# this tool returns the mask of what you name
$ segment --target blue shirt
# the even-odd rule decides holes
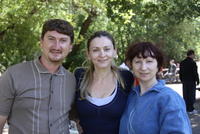
[[[165,86],[163,81],[158,81],[158,83],[156,84],[150,89],[145,93],[142,95],[140,95],[140,87],[136,86],[131,92],[128,98],[126,109],[121,119],[120,126],[120,133],[118,134],[167,134],[171,133],[178,134],[192,134],[190,122],[186,111],[185,104],[181,96],[177,93],[171,89],[169,87]]]

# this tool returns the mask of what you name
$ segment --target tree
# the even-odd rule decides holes
[[[200,40],[196,40],[196,42],[191,42],[191,39],[188,39],[188,37],[199,37],[194,33],[187,29],[188,24],[193,26],[189,27],[195,31],[198,31],[197,26],[194,22],[200,14],[200,6],[197,1],[177,0],[167,0],[169,1],[161,0],[158,1],[154,0],[112,0],[108,0],[107,4],[108,8],[108,13],[107,11],[108,16],[112,18],[112,19],[116,24],[123,23],[125,28],[123,28],[128,30],[124,36],[126,36],[126,39],[136,41],[152,41],[158,44],[163,50],[168,58],[174,58],[180,60],[186,54],[182,53],[188,48],[188,46],[192,48],[196,48],[200,42]]]
[[[39,44],[41,27],[44,21],[50,18],[59,18],[68,20],[74,26],[75,34],[75,38],[74,47],[72,52],[64,63],[65,68],[72,70],[78,66],[81,66],[85,61],[85,52],[87,40],[92,33],[98,30],[107,30],[114,36],[118,49],[118,59],[116,60],[118,64],[123,61],[126,48],[131,41],[152,41],[158,44],[163,50],[168,58],[173,58],[178,60],[185,56],[183,52],[190,48],[199,48],[198,45],[200,40],[198,36],[200,32],[199,26],[200,7],[197,0],[187,1],[189,0],[107,0],[48,0],[1,0],[0,15],[0,72],[4,71],[9,66],[23,61],[30,60],[39,55]]]

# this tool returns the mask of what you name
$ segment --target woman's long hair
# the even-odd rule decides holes
[[[93,74],[95,70],[94,65],[91,61],[88,62],[89,64],[85,71],[84,76],[80,84],[80,94],[81,98],[85,98],[87,94],[88,89],[91,85],[91,82],[92,84],[94,78]],[[97,37],[106,37],[110,40],[111,40],[112,43],[114,47],[115,50],[116,48],[115,43],[113,37],[108,32],[104,31],[98,31],[94,33],[90,38],[87,43],[87,50],[89,53],[89,47],[92,40]],[[113,61],[111,66],[111,70],[114,75],[114,76],[121,85],[123,89],[124,88],[125,88],[123,80],[120,75],[118,67],[114,64],[114,61]]]

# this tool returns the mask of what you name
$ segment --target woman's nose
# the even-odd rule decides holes
[[[103,56],[101,57],[105,56],[105,54],[104,50],[101,50],[100,52],[100,56]]]
[[[143,70],[147,69],[147,65],[144,61],[141,65],[141,69]]]

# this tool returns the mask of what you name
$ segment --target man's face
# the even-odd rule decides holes
[[[42,51],[42,56],[45,61],[46,59],[46,62],[55,63],[61,63],[63,60],[69,53],[72,49],[71,41],[70,36],[63,34],[59,33],[56,31],[50,31],[46,32],[43,38],[40,42],[40,46]]]
[[[192,54],[191,57],[193,60],[195,58],[195,54]]]

